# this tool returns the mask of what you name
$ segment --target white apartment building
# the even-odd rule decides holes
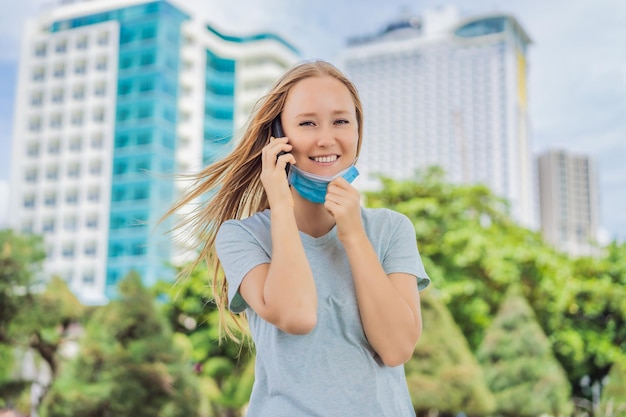
[[[417,170],[436,165],[445,169],[448,181],[459,183],[483,183],[510,202],[513,217],[526,226],[535,227],[531,150],[528,124],[527,77],[526,51],[531,40],[514,17],[502,14],[464,17],[452,6],[427,11],[420,17],[407,17],[391,24],[379,34],[351,40],[338,57],[339,65],[355,83],[363,100],[365,117],[364,142],[358,165],[363,175],[363,188],[376,188],[378,174],[397,179],[412,178]]]
[[[596,255],[600,253],[598,242],[599,216],[599,204],[597,168],[592,158],[586,155],[577,155],[561,150],[551,150],[543,153],[538,157],[538,169],[541,228],[542,234],[546,240],[557,248],[573,256],[585,256]]]
[[[300,53],[283,39],[267,32],[242,36],[227,35],[200,21],[170,1],[120,0],[73,2],[65,1],[30,20],[23,33],[15,107],[10,188],[9,226],[22,233],[35,233],[44,235],[47,257],[44,264],[44,276],[59,275],[85,304],[101,304],[114,295],[117,282],[131,270],[139,272],[146,285],[153,285],[158,279],[173,279],[174,271],[165,264],[179,255],[171,240],[161,232],[169,225],[157,228],[155,223],[172,203],[179,191],[172,178],[175,173],[194,171],[217,158],[233,144],[253,104],[286,69],[296,62]]]

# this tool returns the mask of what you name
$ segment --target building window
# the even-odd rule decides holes
[[[26,208],[34,208],[35,206],[35,199],[36,201],[35,195],[31,194],[24,196],[23,203],[23,207]]]
[[[42,224],[42,231],[45,233],[53,233],[55,229],[55,223],[54,219],[45,219]]]
[[[47,47],[45,43],[38,43],[35,47],[35,52],[34,52],[36,57],[45,57],[46,55],[46,51]]]
[[[53,76],[56,78],[63,78],[65,75],[65,64],[61,64],[56,64],[54,67],[53,72]]]
[[[86,271],[83,273],[82,282],[85,285],[93,285],[95,282],[95,275],[93,271]]]
[[[37,180],[38,173],[37,168],[29,168],[25,173],[25,181],[29,183],[35,183]]]
[[[65,218],[63,223],[63,227],[65,231],[76,231],[77,221],[76,216],[69,216]]]
[[[81,75],[86,73],[86,61],[84,60],[80,60],[75,63],[74,72],[76,74],[77,74]]]
[[[103,123],[105,119],[104,114],[105,114],[104,109],[100,108],[96,109],[95,109],[93,113],[93,121],[97,123]]]
[[[49,142],[48,147],[48,153],[51,154],[59,154],[60,152],[60,140],[56,139]]]
[[[65,40],[61,40],[56,44],[55,49],[56,53],[60,53],[61,54],[66,52],[67,48],[67,41]]]
[[[148,54],[143,54],[140,59],[140,65],[143,66],[150,66],[154,64],[155,62],[155,55],[152,53],[146,53]]]
[[[95,176],[100,175],[102,165],[100,160],[92,160],[90,163],[89,170],[90,174]]]
[[[115,163],[114,168],[114,174],[117,175],[122,175],[126,173],[127,171],[127,163],[123,161],[119,161]]]
[[[132,255],[138,256],[139,255],[145,255],[146,251],[146,244],[142,242],[137,242],[132,245]]]
[[[46,193],[44,197],[44,205],[48,207],[52,207],[56,206],[56,193],[54,192],[49,192],[51,193]]]
[[[38,107],[42,106],[43,102],[43,93],[41,92],[36,92],[31,95],[31,105],[34,107]]]
[[[55,166],[48,166],[46,172],[46,178],[49,180],[57,180],[58,178],[58,166],[54,165]]]
[[[74,189],[70,189],[72,190],[68,190],[66,194],[66,203],[74,205],[78,203],[78,190]]]
[[[56,104],[59,104],[63,102],[64,94],[64,93],[63,89],[57,88],[52,91],[51,97],[51,101]]]
[[[43,81],[45,77],[45,69],[42,67],[38,67],[33,70],[32,80],[35,81]]]
[[[92,215],[88,215],[86,219],[86,224],[85,224],[87,229],[97,229],[98,225],[98,218],[96,214],[90,214]]]
[[[78,178],[80,175],[80,164],[75,162],[68,165],[67,173],[68,177],[73,178]]]
[[[38,142],[30,142],[27,146],[27,156],[32,157],[36,157],[39,155],[40,145]]]
[[[100,97],[104,96],[106,93],[106,83],[104,82],[99,82],[95,84],[94,91],[94,95]]]
[[[29,233],[33,233],[34,229],[34,223],[32,220],[28,220],[23,222],[21,228],[22,233],[29,234]]]
[[[75,252],[75,247],[73,243],[65,243],[62,248],[62,256],[65,258],[74,258]]]
[[[34,117],[30,118],[28,127],[31,132],[37,132],[41,130],[41,118],[39,117]]]
[[[151,91],[155,88],[154,87],[152,80],[145,80],[140,82],[139,89],[140,92],[146,92]]]
[[[76,48],[79,49],[84,50],[82,49],[87,49],[88,44],[88,40],[87,36],[82,36],[77,40],[76,44]]]
[[[131,93],[132,89],[132,82],[127,80],[125,81],[121,81],[118,85],[118,95],[126,95]]]
[[[91,148],[94,149],[102,149],[103,145],[103,137],[101,133],[97,133],[92,136],[91,141]]]
[[[103,46],[107,45],[109,40],[109,36],[108,32],[102,32],[98,34],[97,43],[98,45]]]
[[[96,70],[99,71],[106,71],[107,67],[107,58],[105,57],[98,57],[96,61]]]
[[[75,111],[72,113],[71,120],[71,124],[75,126],[81,126],[83,123],[83,112],[81,111]]]
[[[60,129],[62,125],[62,115],[60,114],[55,114],[54,116],[53,114],[50,120],[50,127],[54,129]]]
[[[151,143],[151,134],[149,133],[141,133],[137,135],[136,141],[137,145],[146,145]]]
[[[82,140],[80,136],[76,136],[76,137],[71,138],[69,142],[69,150],[73,152],[77,152],[81,150],[82,144]]]
[[[93,188],[89,188],[87,197],[89,202],[99,202],[100,198],[100,194],[99,189],[98,187],[91,187]]]
[[[97,247],[96,242],[92,242],[94,241],[90,242],[87,242],[84,249],[84,254],[87,256],[92,257],[96,256],[97,251]]]
[[[85,89],[84,85],[78,85],[73,88],[73,98],[76,100],[83,100],[85,95]]]

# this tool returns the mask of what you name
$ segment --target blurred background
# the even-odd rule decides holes
[[[183,234],[176,239],[162,233],[172,224],[156,222],[187,184],[172,179],[177,174],[193,172],[223,156],[236,143],[254,105],[283,71],[301,60],[324,59],[334,63],[356,83],[365,107],[365,136],[357,185],[369,206],[387,206],[405,213],[414,221],[420,249],[434,284],[425,296],[426,333],[406,371],[417,414],[516,415],[622,415],[619,386],[623,386],[625,339],[624,322],[626,169],[619,156],[626,148],[626,32],[626,3],[618,1],[436,1],[290,2],[283,0],[249,1],[31,0],[14,4],[0,18],[0,223],[2,242],[0,407],[27,414],[58,415],[94,415],[110,406],[111,415],[240,415],[244,410],[253,375],[253,352],[240,357],[235,344],[217,345],[217,318],[207,290],[210,274],[202,268],[181,285],[172,286],[177,272],[193,255],[193,243]],[[449,338],[458,340],[444,363],[433,349],[447,351]],[[150,408],[144,405],[156,396],[163,399]],[[161,353],[150,356],[153,343]]]

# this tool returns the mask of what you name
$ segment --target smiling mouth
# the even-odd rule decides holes
[[[308,158],[312,160],[319,163],[330,163],[334,162],[338,159],[338,155],[329,155],[327,156],[310,157]]]

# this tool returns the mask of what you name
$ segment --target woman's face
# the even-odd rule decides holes
[[[320,76],[307,78],[298,82],[288,93],[281,117],[284,132],[292,146],[291,152],[296,160],[296,165],[299,169],[315,174],[325,176],[332,176],[349,167],[356,159],[358,136],[358,125],[354,101],[347,87],[340,81],[330,76]]]

